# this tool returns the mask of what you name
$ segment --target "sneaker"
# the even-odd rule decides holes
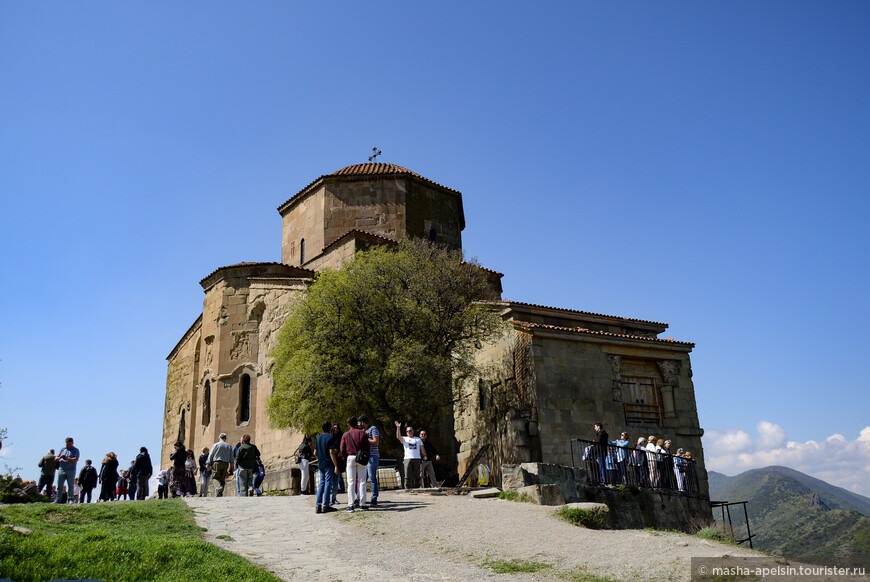
[[[353,506],[349,506],[346,508],[346,512],[354,512],[354,508]]]
[[[359,509],[362,511],[367,511],[370,509],[366,506],[361,506]]]
[[[360,506],[360,503],[358,499],[354,501],[353,505],[356,509],[357,508]]]
[[[318,514],[322,513],[323,511],[321,507],[322,506],[317,506],[316,509],[315,513]]]
[[[378,502],[377,498],[374,498],[370,500],[370,505],[373,506],[378,506]]]
[[[322,512],[325,513],[338,511],[336,509],[330,506],[324,506]]]

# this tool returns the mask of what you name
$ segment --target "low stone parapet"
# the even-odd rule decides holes
[[[524,493],[536,503],[543,505],[558,505],[585,502],[606,504],[609,509],[610,526],[615,529],[639,529],[643,528],[670,529],[693,533],[713,521],[709,498],[705,495],[668,490],[644,489],[637,487],[587,484],[585,470],[565,466],[539,463],[526,463],[518,465],[502,465],[502,488],[506,491],[515,491]]]

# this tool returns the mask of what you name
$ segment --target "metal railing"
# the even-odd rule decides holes
[[[697,493],[699,488],[695,461],[667,453],[659,453],[640,448],[624,447],[613,445],[601,445],[591,441],[580,439],[572,439],[570,443],[573,468],[577,468],[577,460],[586,471],[588,482],[593,485],[622,485],[646,488],[664,489]]]

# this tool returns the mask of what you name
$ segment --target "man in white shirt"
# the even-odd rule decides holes
[[[406,491],[420,486],[419,482],[421,465],[421,450],[424,446],[422,440],[414,435],[414,429],[410,426],[406,426],[406,436],[401,436],[401,421],[395,421],[396,429],[396,437],[402,444],[404,448],[404,488]]]

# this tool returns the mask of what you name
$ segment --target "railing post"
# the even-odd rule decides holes
[[[569,446],[571,458],[572,468],[576,470],[575,460],[573,450],[573,445],[574,439],[569,439]]]

